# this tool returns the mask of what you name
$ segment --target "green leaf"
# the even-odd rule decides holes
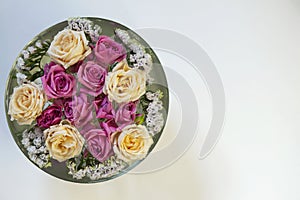
[[[118,63],[119,62],[115,62],[115,63],[109,66],[108,68],[108,72],[111,72],[113,69]]]
[[[42,76],[43,76],[44,71],[43,73],[43,71],[39,71],[35,73],[30,77],[29,78],[30,81],[33,81],[38,78]]]
[[[98,120],[100,123],[105,121],[107,119],[103,118],[99,118]]]
[[[52,163],[50,161],[42,168],[45,168],[52,167]]]
[[[135,122],[137,125],[143,124],[145,120],[145,114],[144,113],[140,116],[136,117]]]

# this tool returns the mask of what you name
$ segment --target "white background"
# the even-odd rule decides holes
[[[208,1],[200,0],[194,1],[190,0],[180,1],[171,0],[133,1],[124,1],[74,0],[70,1],[52,0],[36,1],[32,0],[22,1],[1,1],[0,8],[0,78],[1,84],[0,162],[0,199],[62,200],[71,199],[157,199],[254,200],[263,200],[267,199],[278,200],[300,200],[300,145],[299,123],[300,117],[300,4],[300,0],[212,0]],[[227,103],[226,122],[221,139],[211,155],[204,160],[198,159],[202,143],[201,133],[195,140],[191,147],[182,158],[169,167],[158,172],[142,175],[126,175],[109,182],[90,185],[71,184],[51,177],[32,165],[23,155],[14,142],[6,124],[3,99],[5,84],[9,71],[18,53],[35,35],[51,25],[64,20],[71,16],[96,16],[111,19],[132,28],[151,27],[170,29],[181,33],[191,38],[205,49],[217,68],[224,84]],[[163,62],[168,62],[165,56],[161,54]],[[166,138],[161,142],[167,142]]]

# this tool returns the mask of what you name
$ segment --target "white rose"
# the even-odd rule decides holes
[[[79,155],[81,153],[83,146],[84,142],[84,138],[81,136],[79,132],[74,126],[70,125],[69,121],[65,120],[60,123],[60,124],[52,126],[44,131],[44,134],[46,139],[45,143],[46,147],[49,151],[51,157],[61,162]]]
[[[65,29],[65,30],[60,31],[54,38],[48,50],[48,55],[54,60],[58,63],[62,65],[66,68],[76,63],[80,60],[83,60],[87,55],[91,53],[91,49],[88,45],[88,41],[83,31],[74,31],[69,29]]]
[[[146,73],[143,71],[139,69],[135,68],[130,68],[125,61],[119,62],[112,72],[109,72],[105,82],[104,93],[106,93],[107,94],[110,101],[115,101],[118,103],[124,103],[137,100],[146,92]]]
[[[129,125],[122,129],[122,132],[117,132],[112,135],[112,137],[113,149],[118,158],[119,158],[129,163],[136,160],[140,160],[146,157],[147,153],[148,153],[149,149],[153,143],[153,139],[152,138],[149,134],[145,126],[132,124],[134,125]]]
[[[44,105],[46,101],[46,97],[42,90],[36,84],[32,83],[26,83],[16,87],[15,87],[9,103],[9,107],[8,114],[11,115],[11,120],[15,120],[21,125],[28,125],[32,123],[41,113]]]

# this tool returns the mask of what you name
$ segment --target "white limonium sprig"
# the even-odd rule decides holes
[[[27,77],[27,76],[19,72],[16,73],[17,83],[19,85],[21,85],[27,82],[28,82]]]
[[[92,40],[92,41],[96,42],[98,40],[99,36],[99,35],[102,31],[101,27],[98,24],[94,25],[90,20],[82,18],[71,18],[68,20],[68,24],[67,28],[72,30],[79,31],[83,31],[87,34],[89,35]]]
[[[17,60],[17,62],[16,67],[18,71],[26,70],[26,71],[30,70],[30,67],[26,67],[25,64],[24,58],[25,59],[27,59],[29,56],[28,57],[29,53],[27,50],[26,52],[28,52],[28,55],[27,53],[22,55],[25,55],[23,59],[23,57],[19,57]]]
[[[116,29],[115,32],[116,34],[121,40],[125,45],[128,45],[130,41],[130,37],[127,31],[120,29]]]
[[[76,169],[76,165],[77,166],[75,162],[69,160],[67,163],[67,167],[69,170],[68,174],[73,176],[72,177],[75,179],[81,179],[85,177],[87,177],[92,180],[98,180],[102,178],[107,178],[117,174],[128,166],[128,164],[112,155],[110,158],[103,163],[101,163],[91,166],[89,165],[81,169]]]
[[[146,98],[151,101],[148,106],[146,110],[147,111],[146,120],[146,125],[150,135],[154,135],[158,133],[162,130],[164,124],[164,120],[163,115],[161,111],[163,110],[163,103],[160,99],[163,97],[163,93],[159,90],[154,93],[152,92],[147,92],[146,94]]]
[[[22,134],[22,138],[21,142],[22,144],[25,148],[28,153],[29,158],[36,164],[41,168],[51,167],[50,157],[49,153],[45,145],[44,140],[44,136],[42,130],[39,128],[33,128],[35,129],[29,131],[26,129]]]
[[[132,52],[129,56],[129,60],[134,68],[138,68],[146,71],[147,75],[147,80],[150,84],[153,80],[149,74],[152,69],[152,66],[153,64],[151,55],[147,53],[145,49],[137,40],[133,39],[130,38],[130,36],[127,31],[117,28],[115,31],[116,36],[126,45],[128,46],[128,47]]]

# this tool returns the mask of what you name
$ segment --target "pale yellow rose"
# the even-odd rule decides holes
[[[84,139],[76,128],[70,124],[70,122],[66,120],[65,120],[60,123],[60,124],[52,126],[44,131],[44,134],[46,139],[45,143],[46,147],[49,151],[51,157],[61,162],[79,155],[81,153],[84,143]]]
[[[129,163],[136,160],[140,160],[146,157],[147,153],[148,153],[149,149],[153,143],[153,139],[152,138],[149,134],[145,126],[141,125],[137,125],[133,124],[134,125],[129,125],[122,129],[122,130],[123,131],[114,133],[112,136],[113,149],[118,158],[119,158]]]
[[[10,99],[9,106],[8,114],[11,116],[11,120],[15,120],[21,125],[28,125],[32,123],[41,113],[44,105],[46,101],[46,97],[42,90],[34,83],[26,83],[14,88],[13,93]]]
[[[135,68],[130,68],[127,63],[126,61],[121,61],[123,62],[118,63],[111,73],[109,72],[105,82],[104,91],[107,94],[110,101],[115,101],[118,103],[124,103],[137,100],[146,92],[146,73],[143,71],[139,69]]]
[[[88,41],[83,31],[74,31],[69,29],[65,29],[65,30],[60,31],[54,38],[48,50],[48,54],[53,60],[67,68],[72,65],[83,59],[89,54],[91,53],[91,49],[88,45]]]
[[[112,73],[113,72],[120,70],[129,71],[131,69],[128,64],[126,60],[127,59],[122,60],[121,62],[117,63],[117,65],[112,69]]]

